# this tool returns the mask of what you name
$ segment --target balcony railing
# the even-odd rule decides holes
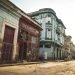
[[[56,29],[56,33],[60,34],[61,32],[59,28],[57,27]]]

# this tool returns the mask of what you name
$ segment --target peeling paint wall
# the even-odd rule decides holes
[[[21,17],[14,15],[16,14],[13,14],[9,11],[5,10],[7,9],[1,8],[0,11],[0,48],[3,48],[2,47],[2,42],[4,37],[5,25],[6,25],[15,29],[14,37],[13,46],[13,55],[12,59],[14,60],[17,52],[17,40],[18,34],[19,22],[19,18]],[[2,49],[0,49],[0,50],[1,50]],[[1,52],[0,51],[0,53],[1,53]]]

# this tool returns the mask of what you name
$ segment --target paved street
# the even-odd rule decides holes
[[[25,65],[12,66],[4,67],[0,67],[0,75],[75,75],[75,61],[71,61],[67,62],[48,62],[39,64]]]

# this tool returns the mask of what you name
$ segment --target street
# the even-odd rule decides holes
[[[12,66],[0,67],[0,75],[75,75],[75,61],[69,61],[67,62],[47,62],[38,64],[24,65]]]

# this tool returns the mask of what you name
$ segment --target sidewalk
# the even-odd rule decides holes
[[[0,64],[0,67],[11,66],[23,65],[27,65],[36,64],[41,64],[50,62],[55,63],[59,62],[63,62],[63,60],[57,60],[55,61],[44,61],[32,62],[27,62],[27,61],[15,63],[7,64]]]
[[[39,64],[41,62],[19,62],[21,63],[17,63],[7,64],[0,64],[0,67],[11,66],[23,65],[28,65],[35,64]]]
[[[63,60],[57,60],[53,61],[43,61],[31,62],[27,62],[27,61],[15,63],[7,64],[0,64],[0,67],[11,66],[23,65],[27,65],[36,64],[41,64],[50,62],[53,63],[61,62],[61,63],[65,61]]]

